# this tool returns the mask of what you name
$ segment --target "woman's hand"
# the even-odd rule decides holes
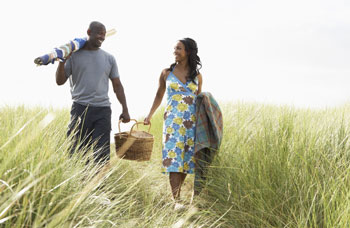
[[[147,116],[144,120],[144,125],[149,125],[151,120],[151,117]]]

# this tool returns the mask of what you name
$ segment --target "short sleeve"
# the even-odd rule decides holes
[[[71,58],[73,57],[69,58],[66,62],[64,66],[65,74],[65,75],[68,79],[72,74],[72,64],[71,60],[72,62]]]
[[[110,57],[111,65],[111,69],[110,73],[109,78],[113,79],[114,78],[119,78],[120,76],[118,71],[118,67],[115,59],[114,56],[111,55]]]

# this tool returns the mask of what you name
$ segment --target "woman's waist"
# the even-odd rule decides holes
[[[185,103],[189,105],[195,104],[196,99],[196,95],[192,93],[188,92],[176,92],[172,93],[168,93],[167,99],[167,103],[168,105],[174,102],[179,103]]]
[[[175,95],[190,96],[195,97],[197,96],[193,93],[186,91],[171,91],[173,92],[168,92],[167,94],[168,98],[170,98]]]

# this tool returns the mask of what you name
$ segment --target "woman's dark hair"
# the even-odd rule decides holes
[[[197,44],[193,39],[189,38],[186,38],[179,40],[182,44],[183,43],[185,47],[185,51],[187,52],[188,56],[188,61],[190,69],[190,71],[188,77],[192,82],[196,82],[194,80],[199,73],[199,68],[200,70],[202,66],[200,58],[197,54],[198,53],[198,49]],[[170,70],[172,71],[174,68],[176,64],[177,63],[173,63],[172,65],[171,63]]]

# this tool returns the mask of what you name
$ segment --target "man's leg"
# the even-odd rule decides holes
[[[101,108],[97,108],[94,112],[95,119],[94,124],[94,129],[92,135],[92,140],[95,146],[94,151],[94,158],[96,163],[101,163],[108,162],[110,159],[110,143],[111,121],[111,111],[110,107],[103,107]]]
[[[92,128],[90,123],[88,111],[88,107],[75,103],[73,103],[71,111],[71,120],[69,124],[67,133],[67,137],[71,137],[72,143],[72,145],[70,149],[70,155],[73,155],[77,149],[76,147],[79,145],[79,149],[84,148],[82,147],[88,146],[89,136],[92,133],[88,130]]]

